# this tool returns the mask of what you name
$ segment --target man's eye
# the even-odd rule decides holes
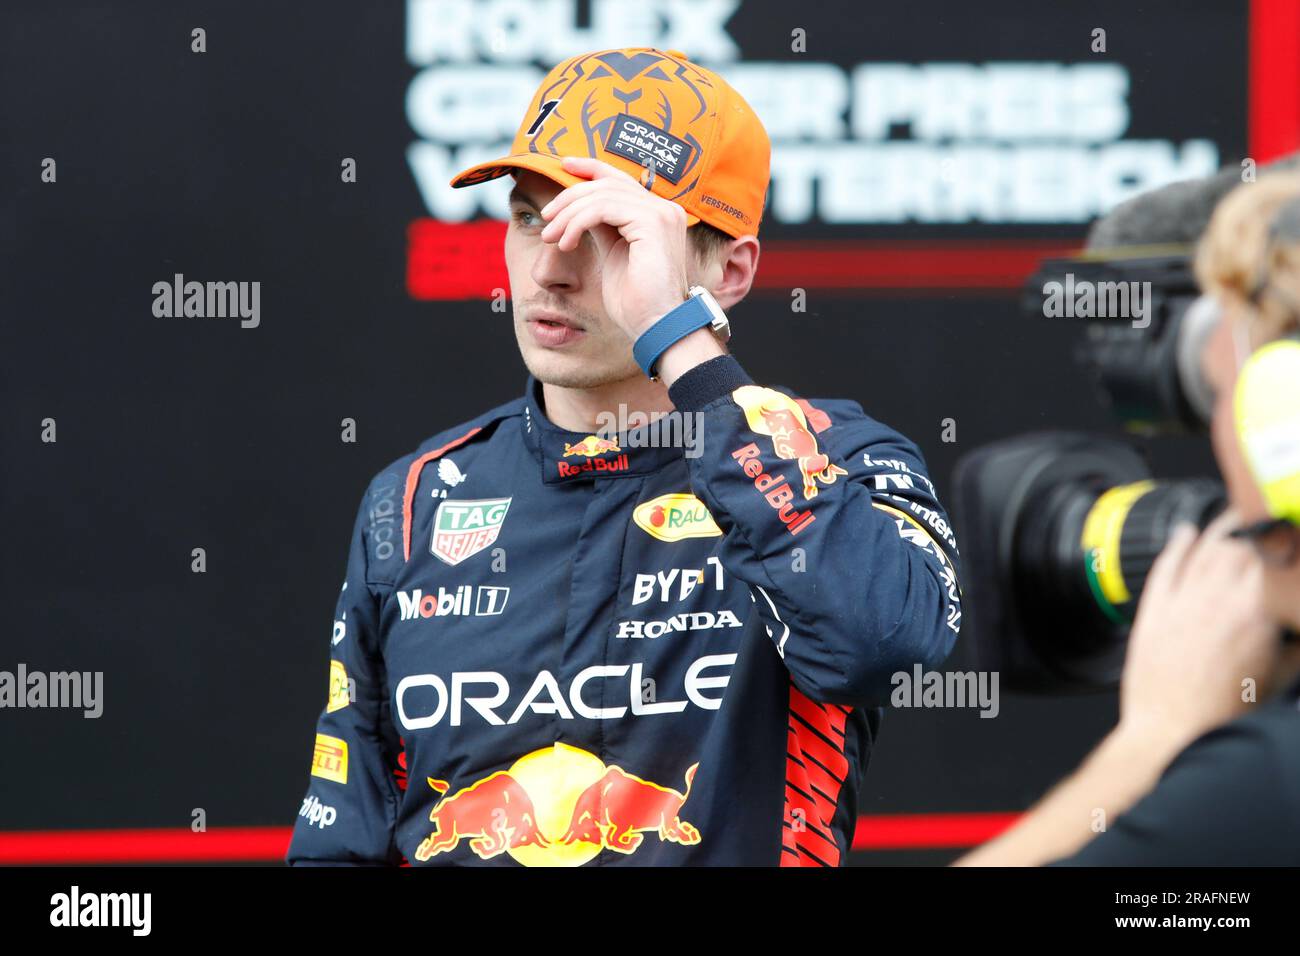
[[[516,210],[513,215],[515,222],[522,226],[532,226],[540,222],[540,218],[533,210],[520,208]]]

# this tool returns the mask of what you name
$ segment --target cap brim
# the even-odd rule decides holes
[[[565,171],[561,163],[562,158],[542,153],[524,153],[511,155],[477,164],[466,169],[449,181],[452,188],[476,185],[499,178],[517,169],[530,170],[546,177],[566,187],[582,182],[584,178]],[[687,225],[692,226],[701,221],[699,217],[687,212]]]
[[[582,178],[565,171],[559,157],[540,153],[527,153],[506,156],[474,165],[462,171],[449,182],[453,188],[475,185],[499,178],[517,169],[531,170],[553,180],[566,187],[581,182]]]

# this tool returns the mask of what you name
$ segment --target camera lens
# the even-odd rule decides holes
[[[955,516],[965,567],[984,570],[970,577],[968,611],[963,630],[983,666],[1003,671],[1006,686],[1026,690],[1094,689],[1111,686],[1119,680],[1130,622],[1151,566],[1180,520],[1204,527],[1225,505],[1223,486],[1211,479],[1152,480],[1143,461],[1124,444],[1090,436],[1048,433],[1016,438],[974,452],[958,464]]]

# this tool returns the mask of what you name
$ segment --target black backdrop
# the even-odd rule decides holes
[[[0,337],[0,499],[2,536],[0,669],[104,671],[104,716],[92,721],[70,711],[0,711],[5,785],[0,788],[0,830],[189,826],[194,808],[204,808],[209,827],[290,824],[306,785],[313,722],[322,704],[333,608],[357,500],[369,476],[427,436],[519,393],[525,376],[506,318],[480,302],[414,301],[405,286],[406,224],[427,214],[404,156],[413,135],[403,105],[415,69],[404,58],[406,8],[400,3],[50,3],[6,8],[2,33],[4,306]],[[847,395],[921,443],[943,496],[957,455],[993,438],[1043,426],[1117,431],[1069,359],[1076,329],[1021,318],[1013,291],[914,295],[810,290],[808,313],[791,316],[786,293],[760,294],[734,311],[735,352],[755,377],[823,395]],[[1226,164],[1245,152],[1245,7],[1215,3],[1086,3],[1075,13],[1009,4],[799,5],[748,2],[727,27],[750,59],[787,60],[790,25],[803,25],[819,58],[834,61],[1085,60],[1090,27],[1108,23],[1113,55],[1130,69],[1134,136],[1212,139]],[[864,813],[1017,811],[1075,763],[1116,717],[1113,695],[1042,700],[1005,695],[996,721],[966,710],[889,713],[867,781]],[[155,318],[151,286],[179,272],[192,279],[261,281],[261,326],[242,330],[236,320]],[[787,226],[770,224],[764,239],[1037,237],[1077,241],[1084,226]],[[1206,448],[1169,439],[1151,447],[1162,474],[1191,474],[1212,467]],[[855,862],[940,861],[952,852],[857,854]],[[340,158],[357,158],[358,182],[340,183]],[[956,418],[958,442],[940,442],[940,420]],[[190,52],[193,27],[206,28],[208,53]],[[57,159],[57,183],[40,182],[42,158]],[[206,549],[207,573],[191,572],[191,549]],[[342,418],[356,419],[357,442],[340,441]],[[41,442],[43,419],[57,421],[57,443]],[[803,362],[788,361],[792,335],[802,341]]]

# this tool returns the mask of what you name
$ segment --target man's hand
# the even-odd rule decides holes
[[[542,241],[555,242],[562,251],[576,250],[584,232],[591,232],[600,262],[604,304],[607,314],[634,340],[662,316],[686,300],[688,292],[686,214],[682,207],[647,190],[632,177],[606,163],[586,157],[564,157],[564,170],[587,180],[564,189],[539,212],[548,223],[541,232]]]
[[[1262,700],[1269,694],[1282,650],[1278,629],[1265,615],[1262,591],[1263,567],[1251,546],[1226,536],[1241,520],[1230,510],[1217,518],[1200,536],[1190,524],[1178,528],[1150,570],[1129,641],[1121,688],[1121,717],[1116,733],[1144,740],[1172,756],[1201,734],[1238,716],[1250,705],[1243,701],[1247,679],[1255,682],[1254,699]]]

